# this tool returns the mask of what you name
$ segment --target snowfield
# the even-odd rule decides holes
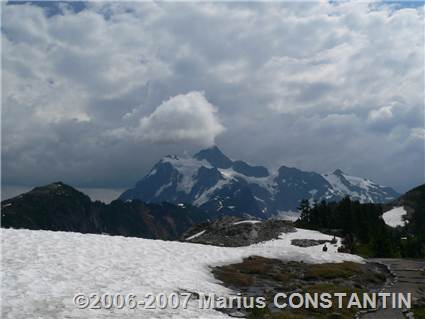
[[[382,215],[384,221],[388,226],[392,227],[403,226],[405,225],[405,221],[403,219],[403,215],[404,217],[407,213],[403,206],[399,207],[395,207],[392,209],[386,212]]]
[[[2,229],[2,318],[17,319],[40,318],[47,319],[72,318],[228,318],[225,314],[212,310],[200,310],[196,301],[190,301],[188,309],[144,310],[140,309],[106,310],[77,309],[72,302],[73,295],[80,292],[87,294],[93,293],[136,294],[139,299],[147,293],[170,293],[185,290],[222,295],[231,294],[230,290],[221,285],[210,272],[208,267],[239,262],[245,257],[252,255],[316,263],[349,261],[364,262],[361,257],[336,252],[337,246],[328,245],[328,251],[324,253],[321,245],[304,248],[290,245],[292,239],[332,239],[332,237],[313,231],[299,229],[295,233],[282,234],[279,239],[244,247],[229,248],[187,243],[112,236],[60,232]]]

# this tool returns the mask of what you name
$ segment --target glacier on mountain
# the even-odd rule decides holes
[[[148,174],[137,183],[135,187],[124,192],[120,197],[124,200],[137,198],[147,202],[156,202],[189,203],[200,207],[209,212],[221,215],[248,215],[262,218],[280,214],[286,211],[296,211],[302,199],[307,199],[311,203],[322,200],[331,201],[337,201],[346,196],[364,203],[385,203],[397,198],[399,194],[391,188],[380,185],[368,179],[349,175],[338,169],[331,173],[324,174],[304,171],[293,167],[281,166],[277,171],[271,172],[263,166],[253,166],[242,161],[236,161],[229,158],[215,146],[199,152],[192,157],[166,156],[157,163]]]

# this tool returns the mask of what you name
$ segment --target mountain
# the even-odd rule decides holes
[[[358,200],[362,203],[386,203],[396,198],[400,195],[390,187],[379,185],[369,179],[351,176],[346,174],[339,169],[330,174],[323,174],[323,177],[331,184],[336,196],[342,197],[349,195],[353,200]]]
[[[37,230],[69,231],[73,232],[116,235],[157,239],[167,239],[171,240],[179,238],[181,234],[190,227],[206,220],[206,214],[195,207],[188,205],[175,205],[167,203],[157,204],[147,204],[137,200],[126,202],[116,200],[109,204],[105,204],[98,201],[92,202],[88,196],[65,184],[58,182],[41,187],[37,187],[29,192],[11,199],[6,200],[1,203],[2,211],[2,228],[21,228]]]
[[[147,202],[158,203],[166,201],[173,203],[190,203],[208,212],[223,215],[243,216],[248,215],[263,218],[292,211],[296,211],[301,199],[336,201],[348,196],[363,203],[382,203],[391,201],[398,197],[398,193],[389,187],[380,186],[368,179],[351,176],[338,169],[328,174],[321,174],[314,172],[308,172],[295,168],[282,166],[275,172],[271,172],[264,166],[254,166],[239,160],[233,160],[226,156],[216,145],[200,151],[192,157],[171,155],[165,157],[155,164],[151,171],[132,188],[124,192],[119,198],[123,200],[139,199]]]

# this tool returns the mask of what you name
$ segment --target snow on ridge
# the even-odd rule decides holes
[[[187,240],[191,240],[196,238],[202,235],[206,232],[206,230],[202,230],[204,231],[201,231],[185,239]]]
[[[244,220],[242,221],[234,222],[233,225],[237,225],[241,224],[246,223],[252,224],[261,223],[261,221],[255,220]]]
[[[344,193],[351,194],[351,192],[346,185],[342,183],[342,182],[338,176],[332,173],[328,174],[322,174],[323,178],[325,178],[335,191]]]
[[[171,181],[168,183],[163,185],[156,191],[155,195],[156,197],[160,195],[164,190],[171,186],[172,186],[172,181]]]
[[[229,182],[226,180],[219,180],[216,184],[208,189],[202,193],[195,199],[193,203],[194,205],[199,207],[200,206],[207,202],[210,198],[210,196],[214,194],[214,192],[227,184]]]
[[[154,317],[159,318],[229,318],[216,310],[200,310],[196,301],[190,301],[188,309],[142,310],[133,310],[125,309],[112,312],[108,310],[79,310],[72,303],[72,298],[77,292],[92,293],[133,293],[140,298],[147,293],[163,293],[167,294],[184,290],[222,295],[233,293],[217,281],[210,272],[210,267],[239,262],[245,257],[256,255],[271,258],[318,263],[350,261],[363,262],[363,259],[357,256],[336,252],[337,247],[330,245],[328,252],[322,253],[322,246],[300,247],[291,245],[291,239],[325,239],[332,240],[332,236],[321,234],[315,231],[298,229],[293,233],[283,234],[277,239],[245,247],[221,247],[188,243],[114,236],[45,231],[2,229],[4,274],[2,280],[2,311],[7,314],[5,318],[17,318],[40,317],[47,319],[55,319],[59,317],[114,318]]]
[[[406,221],[403,220],[403,215],[404,217],[407,213],[403,206],[399,206],[401,207],[395,207],[392,209],[386,212],[382,215],[382,217],[385,223],[389,226],[394,228],[400,226],[404,226],[406,222]]]
[[[316,193],[317,195],[318,190],[317,189],[313,189],[308,192],[313,198]]]
[[[267,176],[265,177],[260,177],[248,176],[241,173],[237,172],[232,168],[224,169],[218,168],[219,171],[223,177],[232,180],[239,178],[243,179],[247,182],[251,184],[256,184],[265,189],[272,194],[275,192],[275,189],[273,188],[274,180],[277,175],[275,175],[271,173]]]
[[[300,212],[298,211],[294,211],[288,210],[290,211],[279,211],[277,215],[274,218],[281,220],[296,221],[300,216]]]
[[[157,173],[157,169],[155,168],[153,168],[148,174],[147,176],[152,176],[156,174]]]
[[[166,156],[161,161],[165,163],[170,163],[178,173],[176,188],[176,193],[192,194],[193,188],[198,183],[197,176],[200,168],[203,167],[210,169],[214,168],[218,170],[223,178],[214,185],[203,190],[194,196],[192,201],[194,205],[200,206],[209,201],[216,191],[226,185],[239,180],[263,189],[266,197],[273,201],[279,192],[277,185],[276,178],[279,174],[278,170],[269,170],[269,175],[265,177],[248,176],[236,171],[231,167],[226,169],[214,167],[207,161],[185,155],[184,157],[176,156]],[[368,202],[373,203],[387,197],[387,194],[381,186],[368,179],[348,175],[339,170],[331,173],[320,174],[329,184],[324,194],[320,199],[333,199],[339,197],[349,196],[363,203]],[[309,191],[310,197],[309,201],[312,203],[316,197],[318,190],[312,189]],[[254,190],[255,198],[260,207],[269,205],[257,196]],[[157,196],[165,189],[161,187],[160,192],[158,189]],[[286,182],[286,187],[292,187],[291,183]],[[300,182],[306,184],[305,179]],[[155,174],[153,170],[150,174]]]
[[[374,203],[375,201],[372,195],[376,195],[380,196],[380,188],[381,186],[372,181],[368,179],[363,178],[349,175],[342,173],[340,175],[333,173],[328,173],[326,174],[322,174],[322,177],[326,179],[330,183],[332,187],[331,193],[344,196],[348,195],[353,198],[358,199],[362,204],[367,202]],[[354,190],[349,188],[353,187]],[[345,179],[346,183],[343,183]]]
[[[373,182],[370,180],[364,178],[347,175],[343,174],[343,175],[345,178],[349,183],[358,187],[365,190],[365,191],[369,191],[371,189],[375,189],[378,185]]]
[[[177,187],[177,191],[182,191],[188,194],[192,191],[192,189],[196,182],[196,176],[199,169],[203,166],[209,168],[213,168],[208,162],[204,161],[200,161],[191,157],[186,157],[170,156],[162,158],[162,161],[171,164],[179,173],[183,178],[178,182]]]
[[[177,185],[177,191],[183,191],[187,194],[189,194],[196,182],[196,176],[199,169],[203,166],[210,169],[214,167],[207,161],[198,159],[191,157],[167,156],[162,159],[163,162],[169,163],[182,175],[182,180]],[[274,179],[277,175],[275,174],[271,174],[266,177],[259,177],[247,176],[241,173],[237,172],[232,168],[226,169],[217,168],[221,175],[226,181],[230,182],[238,178],[243,178],[246,182],[256,184],[264,188],[271,193],[276,192],[273,187]]]

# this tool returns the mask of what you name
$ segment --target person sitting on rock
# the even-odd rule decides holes
[[[327,244],[325,244],[322,249],[323,252],[326,252],[328,249],[326,245]]]

